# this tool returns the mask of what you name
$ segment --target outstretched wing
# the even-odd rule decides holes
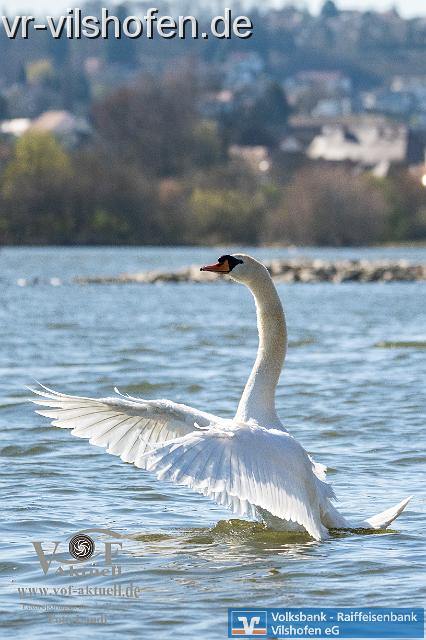
[[[321,523],[321,507],[334,495],[331,487],[316,476],[312,461],[301,445],[289,434],[279,430],[268,430],[252,425],[234,426],[227,429],[220,425],[207,430],[194,432],[158,447],[147,453],[140,461],[146,469],[155,472],[158,478],[172,481],[191,488],[209,497],[240,515],[255,515],[258,507],[279,518],[300,524],[317,540],[327,536],[327,531]]]
[[[179,404],[166,400],[146,400],[125,396],[118,398],[108,398],[96,399],[63,394],[42,386],[30,389],[39,397],[31,401],[45,408],[36,412],[51,419],[54,426],[70,429],[72,434],[81,438],[88,438],[91,444],[106,448],[107,452],[118,456],[124,461],[143,467],[141,456],[155,445],[190,433],[195,430],[205,428],[212,423],[217,423],[220,419],[213,415]]]
[[[258,507],[279,518],[300,524],[317,540],[326,537],[327,531],[320,522],[321,507],[334,495],[331,487],[317,477],[318,470],[304,449],[288,433],[278,430],[267,430],[253,424],[238,425],[183,405],[164,400],[145,400],[129,397],[95,399],[62,394],[41,386],[31,390],[39,397],[32,401],[44,408],[36,412],[51,419],[54,426],[71,429],[74,436],[89,439],[90,443],[106,448],[107,452],[119,456],[124,461],[154,472],[158,478],[168,480],[191,488],[209,497],[238,514],[255,516]]]

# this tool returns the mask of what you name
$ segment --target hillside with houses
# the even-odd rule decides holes
[[[254,35],[246,40],[179,40],[141,39],[54,40],[42,31],[25,40],[10,40],[0,28],[0,189],[0,244],[176,244],[248,243],[346,245],[425,240],[426,231],[426,18],[404,19],[394,10],[382,13],[341,10],[332,0],[326,0],[319,15],[292,7],[247,10],[254,24]],[[138,1],[115,7],[116,15],[142,15],[145,7]],[[205,4],[191,11],[205,21],[216,9]],[[103,5],[93,0],[84,6],[85,13],[97,15]],[[161,13],[183,13],[176,3],[163,3]]]

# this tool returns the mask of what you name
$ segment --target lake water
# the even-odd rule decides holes
[[[224,250],[144,248],[21,249],[0,251],[0,365],[2,386],[0,402],[2,517],[0,525],[2,582],[0,626],[6,638],[117,638],[175,639],[226,638],[226,607],[257,606],[424,606],[426,591],[425,496],[426,427],[425,423],[426,337],[425,283],[278,285],[287,314],[290,347],[278,394],[278,411],[287,427],[319,462],[326,464],[343,513],[370,516],[413,493],[412,502],[390,532],[368,535],[340,534],[323,543],[314,542],[307,536],[272,532],[244,521],[226,522],[232,515],[206,498],[160,481],[62,430],[49,426],[48,420],[35,414],[24,387],[35,378],[56,389],[75,394],[97,396],[111,395],[113,387],[146,398],[166,397],[226,416],[233,415],[257,348],[254,305],[247,289],[226,283],[81,286],[71,281],[77,275],[105,275],[156,268],[165,270],[214,260]],[[45,576],[32,543],[39,540],[47,554],[57,541],[62,552],[73,533],[92,528],[110,529],[125,536],[115,561],[123,572],[117,576],[69,577],[55,573],[59,566],[54,560]],[[426,249],[306,250],[291,256],[406,258],[415,262],[426,260]],[[78,592],[78,588],[120,585],[126,589],[131,582],[140,589],[138,597],[128,598],[110,593]],[[262,258],[285,256],[287,251],[261,249],[250,252]],[[103,549],[104,534],[93,533],[97,550]],[[88,623],[86,618],[99,620],[103,613],[108,623]],[[61,279],[61,287],[48,284],[51,278]],[[33,286],[21,286],[34,277],[39,279]]]

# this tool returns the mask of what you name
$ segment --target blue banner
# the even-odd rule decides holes
[[[228,609],[228,638],[244,637],[289,638],[325,638],[388,639],[424,638],[424,608],[386,608],[375,607],[371,608],[290,608]]]

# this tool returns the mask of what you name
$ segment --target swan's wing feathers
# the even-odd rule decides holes
[[[321,463],[316,462],[310,455],[309,458],[313,466],[313,469],[316,476],[321,480],[325,482],[326,482],[327,467]]]
[[[159,479],[169,480],[189,487],[212,498],[220,504],[241,515],[255,515],[256,507],[266,510],[276,517],[302,525],[316,540],[325,537],[327,533],[320,520],[320,506],[328,495],[329,487],[316,477],[308,454],[292,437],[282,431],[257,428],[247,426],[227,429],[213,427],[206,431],[197,431],[158,447],[142,456],[140,462],[144,468],[154,471]]]
[[[176,403],[165,400],[146,400],[128,397],[95,399],[62,394],[41,385],[31,389],[38,397],[31,401],[43,407],[36,412],[51,419],[54,426],[70,429],[72,434],[78,437],[89,439],[90,443],[107,449],[109,453],[120,456],[123,461],[136,463],[145,451],[158,444],[190,433],[197,429],[197,425],[204,429],[213,422],[217,422],[218,418],[210,414]]]
[[[253,424],[236,424],[192,408],[165,400],[150,401],[129,397],[95,399],[62,394],[43,387],[32,390],[38,397],[32,401],[41,406],[39,413],[51,419],[54,426],[71,429],[73,435],[89,439],[90,443],[106,448],[109,453],[120,456],[122,460],[155,472],[158,477],[189,487],[209,497],[238,514],[255,516],[258,507],[279,518],[300,524],[316,539],[324,538],[327,532],[321,524],[320,511],[322,503],[333,495],[331,487],[318,478],[314,463],[302,447],[287,433],[280,430],[267,430]]]

